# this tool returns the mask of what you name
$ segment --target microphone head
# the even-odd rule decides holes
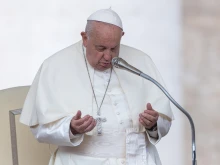
[[[119,68],[119,62],[120,58],[118,57],[114,57],[111,62],[113,64],[111,65],[117,68]]]
[[[136,68],[128,64],[126,61],[119,57],[115,57],[113,58],[111,63],[113,64],[111,65],[117,68],[126,70],[135,74],[140,75],[142,72]]]

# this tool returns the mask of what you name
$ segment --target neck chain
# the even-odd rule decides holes
[[[91,78],[89,71],[87,62],[86,57],[83,46],[83,45],[82,43],[82,48],[84,57],[87,70],[88,75],[90,82],[94,98],[96,103],[97,109],[97,115],[96,119],[97,123],[97,127],[98,135],[101,135],[102,133],[102,122],[105,122],[106,120],[106,118],[101,117],[101,107],[102,105],[107,92],[108,87],[109,87],[110,82],[112,73],[112,67],[111,70],[110,75],[106,89],[104,95],[100,104],[100,106],[98,106],[98,104],[94,89]]]

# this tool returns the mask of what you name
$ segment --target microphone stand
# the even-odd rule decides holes
[[[130,65],[124,60],[122,58],[116,57],[112,59],[112,65],[116,67],[116,68],[123,69],[135,74],[144,78],[150,81],[155,84],[155,85],[161,89],[161,90],[174,105],[181,111],[185,114],[188,119],[190,123],[191,128],[192,140],[192,165],[197,165],[196,156],[196,151],[195,134],[195,128],[194,123],[191,117],[188,112],[175,101],[172,97],[166,90],[163,86],[151,77],[148,75],[142,72],[136,68]]]

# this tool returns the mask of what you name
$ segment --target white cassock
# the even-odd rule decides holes
[[[88,75],[82,50],[82,41],[60,51],[46,60],[41,67],[32,85],[25,102],[20,120],[23,123],[31,127],[33,134],[39,142],[49,143],[57,145],[58,149],[51,158],[50,165],[117,165],[121,164],[134,165],[160,165],[161,163],[158,154],[154,145],[164,136],[168,133],[173,116],[168,99],[163,94],[155,85],[137,76],[122,70],[113,69],[109,86],[101,110],[101,116],[107,120],[102,123],[102,135],[97,135],[96,126],[90,133],[76,135],[72,135],[69,128],[72,117],[76,114],[77,110],[81,110],[83,116],[88,114],[96,118],[97,109]],[[127,46],[121,45],[119,56],[149,75],[158,81],[163,84],[161,77],[150,58],[142,52]],[[102,72],[95,70],[89,64],[88,66],[97,100],[99,106],[106,89],[110,75],[110,69]],[[160,116],[157,123],[157,131],[153,132],[148,131],[138,122],[139,114],[143,112],[148,102],[151,103],[153,108],[159,112]]]

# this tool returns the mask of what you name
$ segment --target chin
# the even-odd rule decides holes
[[[111,68],[111,66],[107,67],[101,66],[96,67],[97,70],[102,71],[106,70],[110,68]]]

